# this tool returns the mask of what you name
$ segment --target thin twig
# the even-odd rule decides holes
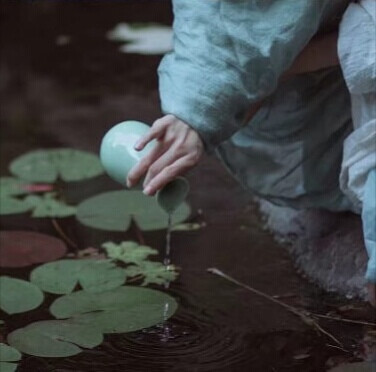
[[[78,245],[72,240],[67,236],[55,218],[52,218],[51,220],[53,225],[55,229],[62,238],[69,244],[73,247],[73,248],[78,249]]]
[[[267,294],[240,282],[216,268],[208,268],[207,271],[211,273],[219,276],[229,281],[250,291],[253,293],[266,299],[283,307],[300,318],[305,324],[311,327],[324,334],[331,339],[338,345],[342,347],[342,343],[338,340],[332,335],[321,327],[317,322],[309,316],[309,313],[302,312],[294,307],[284,303],[278,300]]]
[[[345,352],[348,353],[352,354],[352,352],[341,347],[335,345],[327,344],[326,345],[326,346],[340,350]]]
[[[310,313],[310,315],[316,317],[321,318],[338,321],[348,323],[363,325],[376,327],[376,323],[373,323],[364,321],[354,320],[343,318],[335,317],[324,315],[312,313]]]

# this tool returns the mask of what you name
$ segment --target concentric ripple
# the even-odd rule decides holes
[[[67,371],[116,372],[127,371],[138,372],[145,371],[149,372],[180,371],[211,372],[215,371],[230,370],[232,366],[236,367],[250,359],[242,335],[228,327],[215,321],[217,314],[211,314],[199,307],[194,305],[201,303],[189,293],[179,290],[169,291],[175,298],[180,299],[180,308],[174,316],[162,324],[137,332],[122,334],[107,335],[104,343],[95,350],[89,350],[77,356],[57,363],[53,362],[56,371]]]

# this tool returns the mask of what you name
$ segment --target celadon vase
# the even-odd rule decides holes
[[[156,146],[156,139],[147,144],[143,150],[139,151],[134,149],[135,143],[150,130],[150,126],[138,121],[124,121],[114,126],[107,132],[103,138],[100,149],[100,159],[108,175],[113,179],[126,187],[126,181],[128,174],[133,167]],[[189,185],[187,180],[182,177],[177,177],[157,192],[156,196],[160,207],[168,213],[172,213],[185,199],[189,190]],[[142,189],[143,178],[135,185],[135,189]]]

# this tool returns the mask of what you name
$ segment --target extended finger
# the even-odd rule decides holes
[[[178,151],[177,146],[173,146],[159,157],[148,169],[144,182],[143,186],[146,187],[150,181],[151,180],[156,176],[165,168],[182,157],[181,153],[182,152]]]
[[[165,151],[161,143],[157,143],[157,145],[146,155],[132,168],[128,174],[127,179],[127,187],[131,187],[137,184],[142,176],[146,173],[150,165],[154,163]]]
[[[154,122],[153,126],[150,129],[145,135],[138,140],[134,147],[137,151],[141,151],[151,140],[160,138],[164,135],[168,125],[168,121],[163,119],[165,119],[165,117]]]
[[[160,190],[162,188],[168,183],[178,176],[182,174],[195,165],[195,163],[190,155],[185,156],[180,158],[173,163],[166,167],[157,175],[150,181],[143,191],[147,195],[154,195],[156,191]]]

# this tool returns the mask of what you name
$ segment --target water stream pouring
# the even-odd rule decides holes
[[[110,177],[121,184],[126,187],[126,180],[128,174],[135,164],[136,164],[156,146],[156,139],[147,144],[143,150],[139,151],[135,150],[134,146],[138,140],[146,134],[150,129],[149,125],[136,121],[124,121],[111,128],[105,135],[101,143],[100,154],[101,161],[106,171]],[[189,185],[187,180],[182,177],[177,177],[157,192],[156,197],[158,204],[168,215],[168,227],[166,241],[166,253],[165,264],[169,265],[171,222],[171,215],[181,204],[185,199],[189,190]],[[142,178],[134,188],[140,190],[142,187],[143,180]]]

